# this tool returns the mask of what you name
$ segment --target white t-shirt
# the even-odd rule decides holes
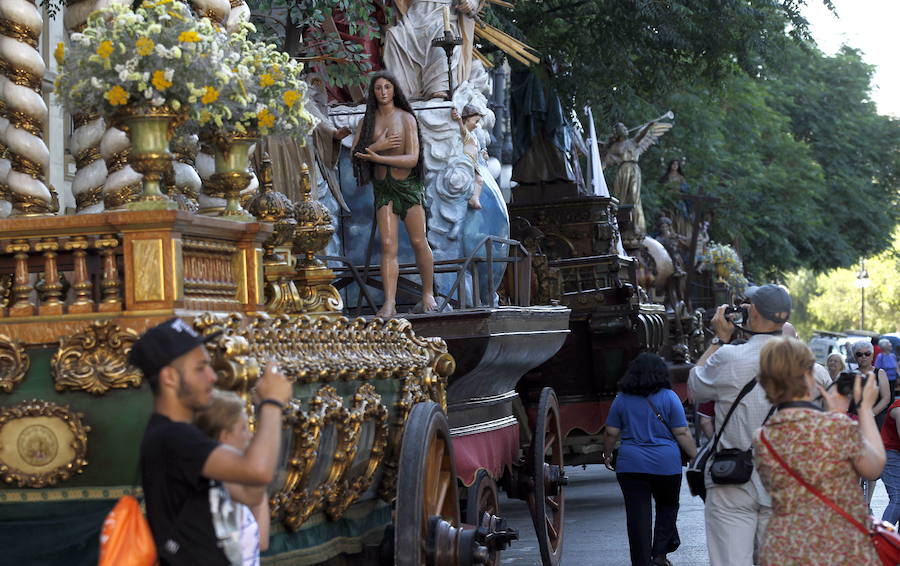
[[[238,504],[242,516],[240,525],[240,541],[242,552],[243,566],[259,566],[260,562],[260,534],[258,524],[250,508],[242,504]]]

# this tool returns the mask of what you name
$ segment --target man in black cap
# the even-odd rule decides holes
[[[231,498],[250,506],[257,504],[265,495],[265,486],[273,480],[280,450],[282,409],[292,396],[292,386],[273,364],[269,364],[256,385],[256,393],[261,400],[257,414],[256,434],[245,453],[211,439],[192,424],[195,413],[208,407],[217,377],[204,344],[218,335],[202,337],[180,319],[173,318],[147,331],[133,346],[129,358],[131,364],[141,369],[154,395],[154,409],[145,431],[140,451],[142,480],[148,519],[156,544],[161,566],[202,565],[214,566],[240,563],[240,548]],[[220,482],[230,483],[227,493]]]
[[[695,403],[715,401],[715,430],[722,432],[716,450],[731,449],[746,451],[751,448],[753,432],[761,426],[771,407],[762,387],[757,385],[744,395],[722,431],[723,420],[744,387],[757,376],[759,369],[759,355],[763,344],[773,336],[781,334],[792,308],[791,298],[785,288],[778,285],[769,284],[747,289],[747,319],[741,324],[751,336],[744,344],[730,344],[737,326],[725,315],[726,305],[721,305],[712,319],[712,327],[715,333],[710,346],[691,371],[688,381],[689,392]],[[710,477],[707,463],[705,515],[707,542],[711,566],[751,566],[754,562],[754,549],[761,545],[772,510],[771,500],[755,468],[748,483],[734,485],[715,484]]]

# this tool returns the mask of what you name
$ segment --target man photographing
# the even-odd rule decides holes
[[[268,365],[256,386],[256,393],[261,400],[257,414],[256,434],[244,453],[210,438],[191,423],[196,413],[211,404],[213,387],[217,379],[204,343],[218,336],[201,337],[180,319],[173,318],[149,330],[133,345],[128,362],[142,370],[154,396],[154,411],[147,425],[140,450],[142,480],[148,519],[156,544],[161,566],[197,565],[228,565],[240,560],[240,546],[236,532],[231,501],[221,482],[238,485],[230,493],[234,499],[249,506],[257,504],[265,494],[265,486],[273,479],[280,449],[282,409],[292,396],[292,386],[273,364]]]
[[[753,432],[761,426],[771,408],[762,387],[756,385],[741,399],[723,430],[723,421],[740,393],[758,374],[761,347],[772,337],[780,334],[790,315],[792,305],[790,296],[783,287],[772,284],[749,288],[746,295],[749,301],[743,327],[751,335],[747,341],[739,345],[730,345],[737,326],[726,317],[727,304],[718,307],[712,321],[712,328],[715,333],[712,343],[691,371],[687,385],[694,402],[715,401],[715,431],[722,431],[717,450],[729,449],[750,450]],[[711,566],[751,566],[754,562],[754,545],[761,545],[767,524],[772,512],[771,500],[754,468],[748,483],[727,485],[713,483],[707,468],[705,519],[707,540]]]

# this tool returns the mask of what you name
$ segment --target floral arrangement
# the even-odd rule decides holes
[[[290,135],[302,141],[315,124],[315,119],[306,110],[306,85],[301,78],[302,65],[274,45],[250,40],[247,35],[256,30],[249,22],[228,37],[223,68],[216,72],[208,84],[194,90],[189,102],[199,102],[192,116],[207,131],[211,130],[220,135],[240,134],[263,135],[275,133]]]
[[[72,113],[98,113],[111,118],[126,108],[168,107],[185,112],[188,118],[196,122],[205,134],[218,136],[285,134],[303,140],[316,122],[306,110],[306,85],[301,78],[302,65],[272,45],[249,40],[248,35],[256,29],[249,23],[233,34],[216,29],[209,19],[196,17],[185,4],[177,0],[146,1],[133,12],[128,4],[114,4],[93,14],[83,32],[73,34],[68,52],[64,44],[58,44],[55,55],[61,69],[55,90],[63,105]]]
[[[748,281],[743,274],[744,269],[742,261],[733,247],[727,244],[722,244],[711,242],[708,247],[708,252],[704,260],[715,266],[719,276],[732,290],[738,296],[742,295],[748,284]]]
[[[54,53],[61,69],[55,85],[55,91],[63,105],[72,113],[100,113],[106,116],[114,115],[125,107],[160,107],[166,105],[177,111],[222,68],[225,55],[225,33],[216,30],[208,18],[195,18],[186,5],[175,0],[161,0],[154,2],[145,2],[133,12],[128,4],[114,4],[91,15],[84,30],[71,36],[70,52],[61,42]]]

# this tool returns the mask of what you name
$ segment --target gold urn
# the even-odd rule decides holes
[[[265,251],[264,260],[267,264],[276,263],[284,263],[285,259],[275,252],[275,248],[282,246],[293,240],[296,224],[294,216],[294,203],[284,194],[274,189],[272,166],[269,155],[264,153],[260,167],[259,176],[260,186],[258,192],[250,198],[247,204],[247,210],[260,222],[272,223],[274,227],[272,236],[265,241],[263,245]]]

